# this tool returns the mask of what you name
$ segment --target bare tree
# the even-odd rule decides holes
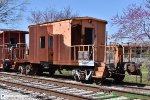
[[[19,20],[21,17],[21,12],[25,10],[26,9],[24,9],[27,2],[25,1],[27,0],[22,1],[16,0],[0,0],[0,24],[9,24],[14,22],[15,21]]]
[[[27,19],[34,23],[41,23],[42,21],[42,12],[40,11],[32,11],[31,14],[32,18],[29,18]],[[47,15],[46,14],[46,16],[47,16]]]
[[[112,38],[117,39],[117,40],[122,38],[127,37],[132,41],[136,42],[141,41],[145,41],[150,40],[150,13],[148,8],[147,10],[146,8],[141,6],[137,6],[136,4],[134,4],[130,5],[127,9],[123,10],[123,11],[122,15],[117,14],[117,15],[112,18],[112,24],[113,26],[117,26],[118,27],[118,31],[112,35]],[[150,6],[148,6],[149,2],[147,2],[147,8]]]
[[[60,11],[63,13],[61,13],[65,20],[66,17],[67,18],[77,17],[79,15],[77,13],[73,13],[73,12],[70,6],[66,7],[65,6],[64,10]]]
[[[37,24],[38,23],[49,22],[61,19],[72,18],[73,17],[77,17],[78,15],[78,13],[73,13],[72,9],[71,9],[69,5],[68,7],[66,7],[62,10],[57,10],[53,8],[46,9],[42,11],[31,11],[31,16],[26,19],[31,23]]]
[[[150,11],[150,0],[147,0],[146,5],[146,6]]]

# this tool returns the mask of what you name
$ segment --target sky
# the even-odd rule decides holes
[[[124,9],[131,4],[135,3],[138,4],[143,4],[141,3],[145,0],[28,0],[28,4],[25,6],[27,7],[25,12],[24,13],[23,21],[22,19],[16,26],[15,24],[15,29],[23,30],[28,31],[28,26],[32,23],[30,23],[26,20],[29,15],[30,15],[31,10],[45,10],[47,8],[54,8],[60,10],[64,8],[65,7],[70,6],[73,11],[73,12],[77,12],[80,16],[88,16],[97,18],[102,19],[108,21],[107,27],[106,31],[107,29],[108,34],[111,34],[115,32],[115,30],[117,30],[115,26],[115,28],[111,27],[111,18],[117,14],[121,14],[123,10]],[[13,26],[9,27],[10,26],[5,26],[5,28],[10,28]]]

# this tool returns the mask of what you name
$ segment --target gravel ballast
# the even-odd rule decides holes
[[[32,96],[19,93],[16,91],[16,92],[12,90],[7,89],[2,86],[0,86],[0,100],[40,100],[36,98],[33,98]]]

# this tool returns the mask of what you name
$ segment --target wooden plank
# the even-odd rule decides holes
[[[100,71],[95,71],[95,76],[101,78],[103,77],[104,72]]]
[[[105,68],[106,67],[97,67],[97,70],[96,71],[104,72]]]

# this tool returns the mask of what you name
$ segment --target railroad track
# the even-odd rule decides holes
[[[127,97],[113,95],[111,92],[112,91],[116,92],[123,95],[123,94],[128,93],[134,94],[145,95],[150,96],[149,92],[150,90],[150,89],[137,88],[133,87],[129,88],[121,86],[109,86],[111,87],[105,86],[99,86],[88,84],[83,84],[73,81],[64,81],[48,78],[32,76],[19,75],[14,73],[10,73],[0,72],[0,82],[8,85],[9,86],[10,86],[27,89],[28,91],[32,91],[33,93],[37,91],[41,92],[39,93],[44,93],[48,96],[62,97],[66,99],[72,99],[70,100],[77,99],[82,100],[106,99],[110,99],[114,98],[116,100],[117,98],[128,99]],[[138,91],[144,91],[142,92],[136,92]],[[135,91],[130,91],[133,90]]]
[[[144,92],[142,93],[146,94],[150,96],[150,87],[145,88],[147,87],[137,87],[133,86],[121,85],[116,86],[118,87],[122,87],[128,89],[132,89],[130,90],[134,91],[132,90],[137,91],[143,90],[140,92]],[[139,92],[139,94],[143,94],[141,93]]]
[[[36,76],[30,76],[13,73],[1,72],[0,73],[0,77],[10,77],[14,79],[18,79],[19,81],[19,79],[23,80],[27,80],[31,82],[35,82],[40,83],[47,84],[51,83],[49,84],[54,84],[61,87],[66,86],[74,88],[85,89],[83,90],[98,92],[110,93],[111,91],[112,90],[103,87],[95,86],[87,84],[83,84],[79,82],[67,80],[61,80],[49,78]]]
[[[110,89],[115,92],[121,93],[123,91],[127,93],[132,94],[144,96],[148,96],[150,99],[150,88],[139,87],[135,87],[122,85],[117,85],[119,86],[113,86],[107,87]]]
[[[58,96],[60,100],[60,98],[63,99],[76,100],[74,99],[81,100],[87,100],[104,99],[113,99],[111,98],[118,99],[129,99],[126,97],[114,95],[111,92],[111,90],[101,87],[97,86],[90,86],[86,84],[84,85],[80,83],[68,82],[61,81],[53,79],[50,80],[50,79],[35,77],[31,76],[19,75],[12,73],[2,73],[4,72],[0,73],[0,83],[2,83],[6,85],[4,86],[9,86],[14,88],[18,90],[16,91],[26,90],[32,92],[34,95],[38,90],[38,93],[44,93],[47,95],[43,97],[53,96],[57,97],[55,98],[56,100]]]
[[[126,83],[126,82],[118,84],[119,83],[115,84],[111,82],[109,84],[110,86],[107,85],[107,82],[106,85],[108,88],[109,86],[109,89],[113,90],[111,91],[115,90],[113,91],[117,90],[115,91],[122,90],[127,91],[132,94],[143,95],[150,97],[150,85],[142,84],[130,83]]]

